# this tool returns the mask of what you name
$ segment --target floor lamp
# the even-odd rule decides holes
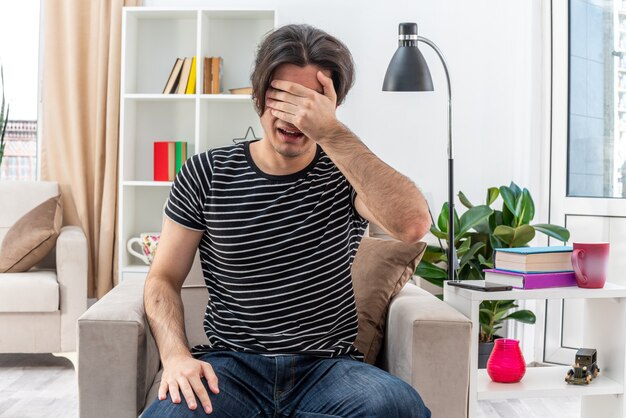
[[[442,53],[432,41],[418,35],[416,23],[399,23],[399,45],[388,66],[383,85],[383,91],[434,91],[432,80],[428,66],[417,46],[418,42],[423,42],[430,46],[438,55],[443,65],[447,81],[448,95],[448,208],[449,213],[448,224],[448,279],[454,281],[458,267],[458,260],[454,240],[454,199],[453,176],[452,125],[451,86],[448,67]]]

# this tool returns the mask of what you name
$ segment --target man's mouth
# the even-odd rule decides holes
[[[282,135],[284,139],[289,140],[296,140],[301,138],[305,135],[303,133],[297,130],[290,130],[282,128],[277,128],[278,132]]]

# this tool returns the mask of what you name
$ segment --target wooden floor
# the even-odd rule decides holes
[[[57,358],[50,354],[34,354],[26,355],[0,354],[0,414],[0,418],[78,418],[78,402],[76,376],[71,361],[65,358]],[[580,417],[580,399],[571,398],[552,398],[492,401],[480,401],[477,415],[481,418],[569,418]]]

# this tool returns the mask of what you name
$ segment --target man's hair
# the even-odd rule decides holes
[[[271,82],[275,70],[282,64],[291,64],[303,67],[310,64],[324,70],[330,71],[337,97],[337,106],[342,103],[354,82],[354,64],[352,56],[347,47],[336,38],[321,30],[305,24],[292,24],[281,27],[265,36],[257,50],[254,69],[251,75],[253,94],[256,110],[260,116],[265,112],[265,96]]]

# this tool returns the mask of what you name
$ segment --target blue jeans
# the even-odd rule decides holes
[[[211,364],[217,376],[220,392],[216,395],[208,389],[206,380],[202,379],[213,406],[212,418],[225,417],[241,418],[264,417],[296,417],[300,418],[363,417],[407,418],[411,417],[428,418],[431,414],[416,391],[408,384],[384,371],[368,364],[346,357],[328,359],[302,355],[285,355],[272,357],[229,351],[219,351],[203,355],[200,359]],[[180,404],[173,404],[168,393],[167,399],[154,401],[144,413],[142,418],[176,418],[207,417],[198,400],[198,408],[194,411],[190,410],[183,398]]]

